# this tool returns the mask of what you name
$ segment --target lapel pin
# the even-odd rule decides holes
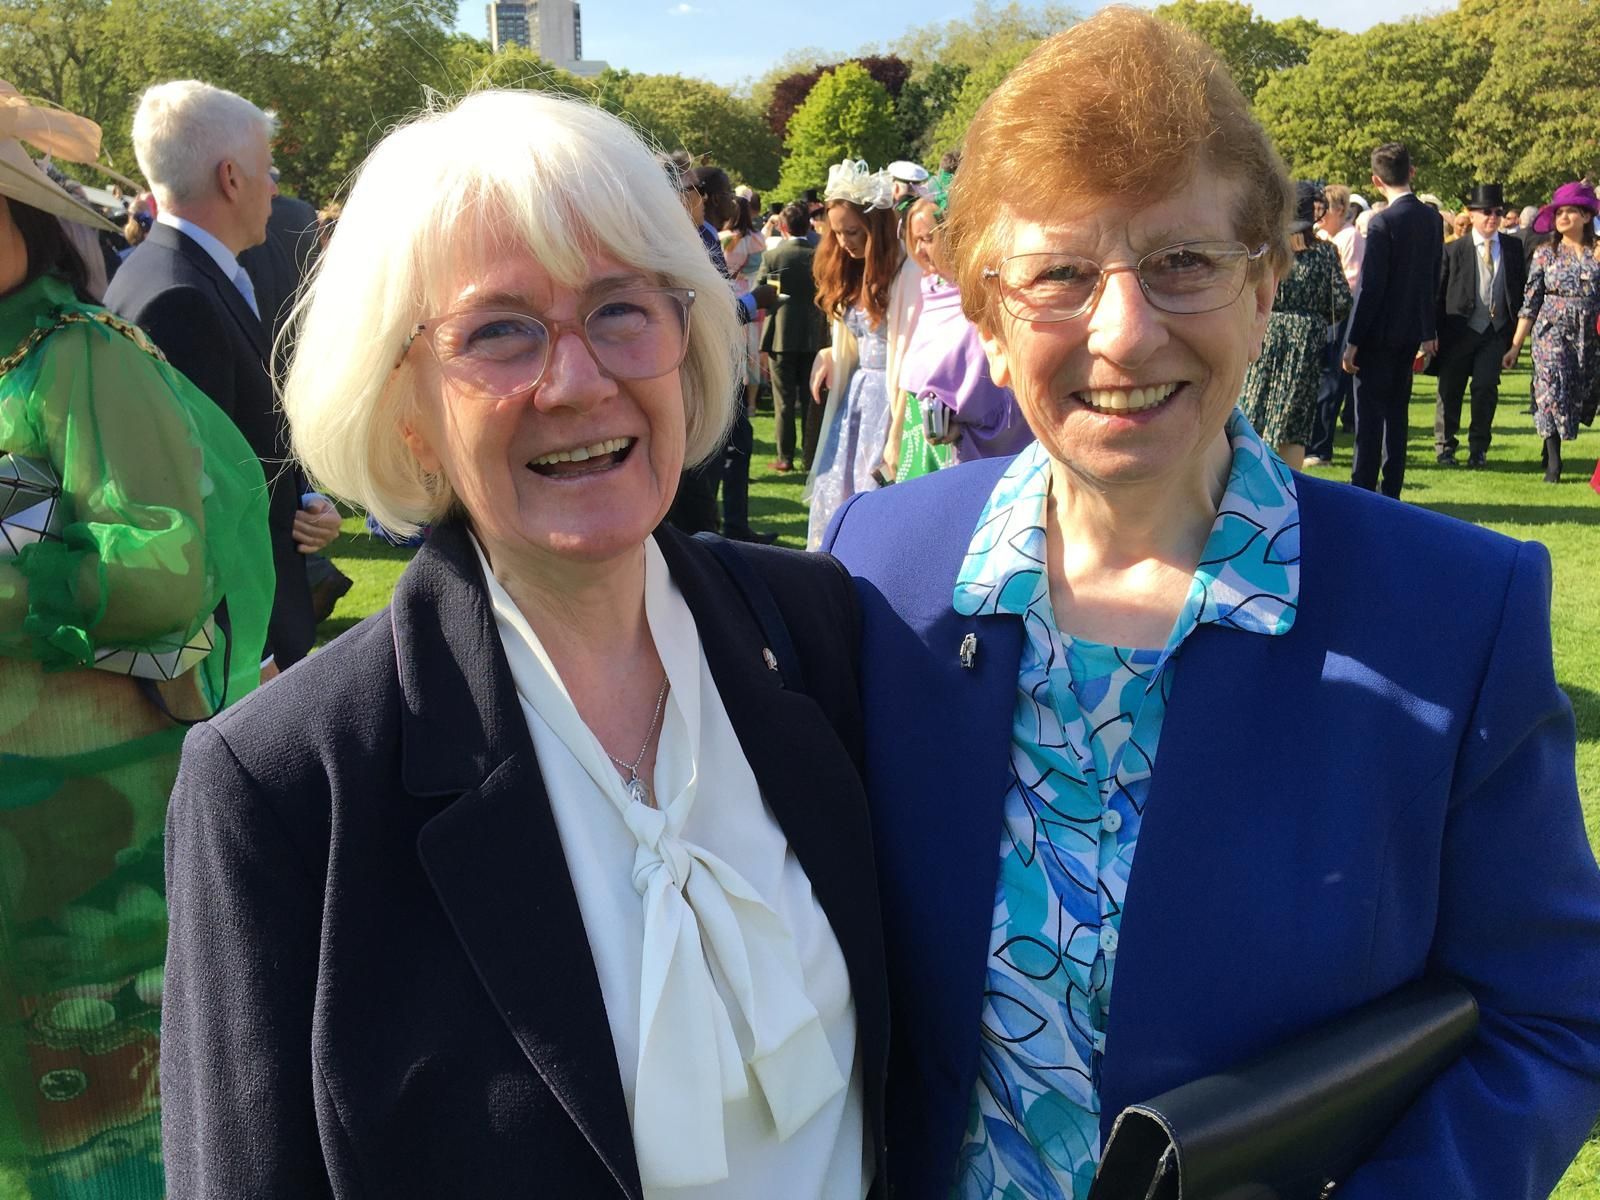
[[[959,659],[963,669],[973,669],[977,650],[977,637],[975,633],[969,632],[963,637],[959,651]]]
[[[774,671],[778,671],[778,664],[775,656],[772,650],[768,647],[763,647],[762,652],[762,657],[768,669]]]

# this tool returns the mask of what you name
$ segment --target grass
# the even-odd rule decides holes
[[[1600,853],[1600,498],[1586,486],[1600,447],[1600,426],[1582,431],[1577,442],[1567,444],[1565,481],[1559,486],[1544,485],[1539,463],[1540,443],[1526,412],[1530,374],[1525,366],[1505,374],[1487,469],[1477,471],[1436,467],[1432,444],[1434,380],[1418,376],[1410,414],[1411,430],[1405,497],[1407,501],[1523,539],[1540,541],[1550,549],[1555,573],[1552,618],[1556,674],[1573,703],[1577,721],[1577,776],[1590,847]],[[359,519],[351,518],[330,553],[355,584],[320,631],[326,641],[385,604],[409,553],[370,539]],[[767,468],[774,455],[771,414],[757,414],[750,503],[753,527],[779,532],[783,545],[804,546],[807,512],[800,498],[805,479],[798,473],[778,476]],[[1599,1125],[1550,1200],[1600,1200],[1600,1129]],[[1334,479],[1348,479],[1350,441],[1341,436],[1334,467],[1313,469],[1312,474]]]

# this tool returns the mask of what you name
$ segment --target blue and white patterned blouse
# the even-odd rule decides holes
[[[1099,1082],[1122,909],[1172,677],[1172,663],[1187,636],[1200,624],[1213,623],[1256,634],[1283,635],[1293,624],[1299,592],[1299,514],[1292,476],[1236,409],[1226,425],[1233,456],[1225,492],[1180,615],[1163,649],[1130,649],[1086,641],[1059,632],[1048,594],[1045,522],[1051,459],[1037,443],[1022,452],[998,483],[980,517],[954,590],[953,607],[964,615],[1007,613],[1023,616],[1026,633],[1020,665],[988,972],[982,1010],[980,1064],[953,1195],[961,1200],[1060,1200],[1086,1197],[1099,1157]]]

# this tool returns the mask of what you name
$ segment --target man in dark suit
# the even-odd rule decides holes
[[[1353,312],[1342,367],[1355,377],[1356,441],[1351,483],[1367,490],[1378,490],[1381,466],[1383,494],[1398,499],[1403,485],[1413,364],[1419,348],[1430,355],[1437,351],[1437,293],[1443,245],[1439,215],[1416,199],[1410,188],[1415,169],[1403,143],[1386,143],[1372,152],[1372,182],[1389,203],[1368,224],[1361,292]]]
[[[765,252],[756,284],[776,284],[780,303],[763,333],[762,350],[769,355],[774,401],[778,455],[772,469],[783,473],[794,469],[797,420],[800,427],[801,462],[804,469],[810,468],[821,417],[821,407],[809,402],[809,378],[818,351],[829,343],[827,326],[815,302],[813,263],[815,251],[805,237],[809,229],[809,213],[798,203],[785,207],[781,219],[788,236]]]
[[[264,241],[243,251],[238,260],[251,277],[262,319],[267,328],[270,345],[275,345],[288,316],[301,283],[307,277],[317,248],[318,222],[316,209],[302,199],[276,194],[272,200]]]
[[[193,81],[177,81],[150,88],[141,99],[132,132],[137,159],[159,202],[160,212],[146,240],[129,255],[105,296],[107,309],[143,327],[171,361],[235,422],[263,464],[269,484],[268,516],[277,586],[268,632],[268,653],[278,671],[306,656],[315,636],[304,555],[324,547],[338,531],[338,513],[318,496],[302,511],[303,480],[288,464],[288,432],[276,404],[268,367],[269,345],[250,278],[236,255],[263,240],[275,186],[269,141],[273,119],[236,94]]]
[[[1527,275],[1522,243],[1518,238],[1499,236],[1504,195],[1500,184],[1477,184],[1466,204],[1473,225],[1470,233],[1445,246],[1439,296],[1438,386],[1435,420],[1436,455],[1440,465],[1455,465],[1462,403],[1468,377],[1472,378],[1468,468],[1484,466],[1497,402],[1502,359],[1508,349]]]

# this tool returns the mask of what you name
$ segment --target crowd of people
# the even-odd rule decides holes
[[[270,113],[196,80],[150,87],[132,125],[144,192],[109,219],[58,168],[97,159],[94,123],[0,89],[0,1196],[30,1200],[481,1195],[1122,1200],[1098,1169],[1122,1110],[1347,1026],[1421,980],[1459,993],[1475,1016],[1425,1075],[1401,1047],[1383,1084],[1397,1117],[1334,1161],[1301,1110],[1252,1111],[1257,1135],[1227,1147],[1231,1187],[1266,1184],[1282,1139],[1345,1195],[1544,1200],[1600,1114],[1600,879],[1577,802],[1573,710],[1553,677],[1546,550],[1400,503],[1414,372],[1437,372],[1437,461],[1455,464],[1468,378],[1467,468],[1487,462],[1501,377],[1532,336],[1533,414],[1551,483],[1600,396],[1600,202],[1584,180],[1507,226],[1503,188],[1479,183],[1454,215],[1418,196],[1404,143],[1374,148],[1369,189],[1290,179],[1244,98],[1203,42],[1143,11],[1115,6],[1043,42],[996,90],[939,168],[842,160],[811,193],[769,206],[715,165],[658,153],[614,115],[565,96],[487,89],[388,132],[333,209],[279,195]],[[312,656],[339,500],[413,554],[388,605]],[[775,407],[776,474],[806,473],[807,552],[750,526],[751,416],[766,389]],[[1344,417],[1354,416],[1353,487],[1321,477]]]

